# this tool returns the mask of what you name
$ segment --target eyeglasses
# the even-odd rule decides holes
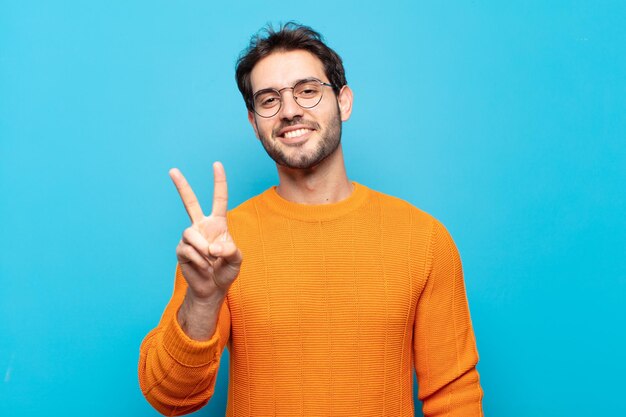
[[[313,108],[319,104],[323,96],[323,86],[333,87],[332,84],[326,83],[314,78],[298,81],[293,87],[286,87],[279,90],[273,89],[264,89],[257,92],[253,95],[252,102],[253,109],[255,113],[264,118],[270,118],[276,115],[280,110],[282,106],[283,100],[281,92],[285,90],[292,90],[293,98],[300,107],[307,109]]]

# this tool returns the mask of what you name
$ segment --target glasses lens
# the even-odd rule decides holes
[[[256,94],[253,99],[254,109],[260,116],[266,117],[270,117],[277,113],[280,106],[281,97],[279,92],[275,90],[265,90],[267,91],[262,91]]]
[[[315,81],[305,81],[295,85],[293,91],[294,97],[297,101],[299,105],[305,108],[310,108],[316,106],[321,100],[323,91],[322,86],[319,82]]]

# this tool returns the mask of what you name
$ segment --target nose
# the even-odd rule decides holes
[[[303,110],[296,101],[293,95],[293,90],[288,91],[282,91],[282,99],[281,108],[279,112],[279,118],[287,120],[291,120],[295,117],[303,115]]]

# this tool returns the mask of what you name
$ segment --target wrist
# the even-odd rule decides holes
[[[195,340],[209,340],[215,332],[218,316],[225,297],[218,294],[212,297],[196,298],[189,289],[177,314],[177,321],[182,330],[191,338]]]
[[[188,287],[183,303],[184,304],[195,309],[208,310],[217,308],[218,310],[226,297],[227,292],[217,288],[210,294],[201,296],[197,294],[189,287]]]

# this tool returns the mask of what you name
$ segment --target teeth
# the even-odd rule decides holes
[[[303,135],[309,132],[310,130],[311,129],[307,129],[301,128],[303,129],[300,129],[288,132],[284,134],[285,138],[292,139],[290,138],[295,138]]]

